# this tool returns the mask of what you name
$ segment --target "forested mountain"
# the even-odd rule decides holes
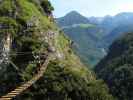
[[[5,95],[16,88],[22,85],[27,82],[30,82],[24,86],[32,85],[24,91],[20,91],[19,95],[12,99],[19,100],[114,100],[111,94],[109,94],[108,88],[103,81],[96,79],[94,73],[83,65],[80,61],[78,57],[74,54],[71,48],[72,43],[70,39],[64,35],[64,34],[55,24],[52,15],[53,8],[51,4],[48,0],[0,0],[0,49],[1,53],[0,62],[0,100],[1,96]],[[13,94],[8,94],[7,98],[10,97],[14,97],[14,94],[24,88],[20,87],[20,88],[16,90]],[[48,66],[44,65],[43,61],[44,62],[48,63]],[[40,73],[44,74],[40,76]]]
[[[81,59],[85,64],[93,66],[99,62],[106,54],[108,52],[108,48],[112,43],[115,40],[121,36],[125,34],[123,33],[132,32],[133,30],[133,13],[122,13],[118,14],[115,16],[96,17],[92,17],[88,18],[88,19],[77,12],[73,11],[72,11],[65,16],[57,19],[57,23],[62,29],[65,33],[67,35],[74,41],[73,50],[78,54]],[[66,25],[65,24],[65,23],[70,23]],[[79,17],[76,17],[77,16]]]
[[[61,18],[58,18],[57,20],[57,24],[60,26],[67,36],[69,36],[73,42],[74,42],[72,46],[74,51],[76,52],[84,63],[90,66],[90,65],[93,66],[104,56],[106,52],[104,50],[99,42],[99,41],[103,35],[103,31],[105,31],[99,27],[98,28],[96,24],[89,24],[92,22],[90,21],[85,17],[81,15],[77,12],[73,12],[73,11],[69,13],[65,16]],[[65,25],[60,22],[67,23],[70,21],[72,23],[69,25]],[[77,16],[79,17],[76,17]]]
[[[107,46],[107,47],[111,45],[113,41],[122,36],[126,33],[131,32],[133,32],[133,23],[126,23],[128,24],[120,25],[112,30],[110,33],[111,34],[109,34],[104,37],[103,38],[103,42],[107,43],[104,45]]]
[[[80,23],[84,24],[88,24],[89,22],[89,20],[77,12],[75,11],[73,11],[69,13],[63,17],[62,16],[59,20],[58,18],[57,21],[58,25],[62,26],[60,27],[65,26],[69,26],[75,24],[82,24]]]
[[[117,39],[118,38],[120,38],[118,37],[124,34],[124,33],[133,32],[133,26],[132,28],[133,24],[133,13],[121,13],[117,14],[118,15],[112,17],[110,16],[103,18],[103,20],[100,25],[101,27],[105,27],[106,30],[107,28],[106,34],[103,38],[103,40],[102,38],[103,42],[107,43],[106,45],[107,47],[111,45],[113,41]]]
[[[103,59],[101,61],[96,67],[95,70],[99,78],[101,78],[105,80],[105,81],[109,86],[111,92],[114,96],[118,97],[119,100],[132,100],[133,98],[133,83],[132,85],[133,79],[133,33],[127,33],[127,34],[117,40],[113,43],[109,49],[109,52],[107,56]]]

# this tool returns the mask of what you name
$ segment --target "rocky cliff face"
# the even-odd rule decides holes
[[[88,70],[80,61],[78,57],[76,57],[70,47],[71,41],[65,36],[63,32],[62,33],[50,18],[48,17],[52,9],[51,5],[48,0],[38,0],[38,2],[35,0],[2,0],[0,4],[0,22],[8,27],[7,29],[1,28],[0,32],[1,38],[5,40],[2,44],[8,52],[8,59],[9,63],[4,65],[7,67],[5,67],[2,65],[0,66],[1,70],[0,77],[0,96],[4,95],[12,90],[18,86],[22,83],[26,82],[32,78],[37,72],[38,66],[38,62],[42,62],[42,59],[35,59],[40,55],[45,54],[46,56],[48,52],[52,52],[54,57],[49,63],[48,68],[46,72],[43,77],[39,80],[31,87],[23,93],[14,99],[23,100],[44,100],[84,100],[113,100],[113,97],[109,94],[106,85],[102,81],[96,80],[94,75],[92,71]],[[6,68],[4,71],[3,68]]]

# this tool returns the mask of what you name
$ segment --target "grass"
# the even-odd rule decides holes
[[[80,25],[76,25],[82,28],[91,28],[96,26],[92,24],[78,24]]]
[[[1,35],[2,34],[7,33],[7,32],[13,34],[11,35],[16,36],[17,31],[19,30],[20,26],[16,21],[16,20],[13,19],[8,17],[0,17],[0,25],[4,26],[3,25],[5,26],[3,27],[8,27],[4,29],[4,28],[0,30]]]
[[[14,6],[12,4],[12,0],[6,0],[2,1],[2,3],[0,5],[0,12],[3,16],[3,13],[5,15],[10,13],[8,12],[12,12],[14,10]]]
[[[16,20],[13,19],[8,17],[0,17],[0,24],[4,24],[11,27],[18,27],[18,25],[16,21]]]
[[[69,28],[67,29],[72,28],[82,28],[83,29],[92,28],[96,26],[92,24],[74,24],[70,26],[65,26],[61,28],[65,29]]]
[[[95,79],[93,73],[84,66],[86,65],[83,65],[78,57],[76,56],[75,55],[71,49],[70,46],[71,42],[68,38],[68,37],[65,36],[64,33],[61,32],[57,37],[56,42],[57,49],[64,55],[64,59],[61,59],[60,64],[68,67],[64,67],[67,69],[65,70],[68,70],[75,75],[79,77],[85,78],[85,80]],[[68,51],[71,50],[71,52]]]
[[[44,38],[49,30],[51,31],[55,31],[57,34],[54,40],[56,41],[54,42],[57,50],[58,51],[63,54],[64,58],[59,60],[59,65],[63,65],[60,67],[64,66],[64,68],[67,74],[67,71],[75,76],[80,78],[84,78],[86,80],[90,79],[92,75],[91,71],[88,71],[88,69],[84,67],[85,66],[81,63],[79,58],[75,56],[71,49],[70,48],[71,41],[61,32],[58,32],[57,29],[56,25],[52,22],[50,22],[48,18],[39,10],[38,9],[35,4],[27,0],[17,0],[18,5],[19,5],[17,9],[20,11],[17,16],[17,19],[14,20],[13,18],[9,17],[2,17],[0,18],[0,22],[11,26],[17,28],[21,27],[21,31],[20,29],[19,32],[15,32],[16,35],[18,35],[14,38],[13,38],[15,41],[15,46],[16,46],[14,51],[21,51],[23,52],[28,51],[32,53],[33,52],[38,52],[43,51],[44,53],[46,48],[42,47],[42,45],[47,45],[45,44],[44,43]],[[18,68],[23,71],[19,78],[22,80],[20,81],[26,81],[31,79],[36,71],[37,66],[35,65],[37,64],[31,64],[32,56],[20,56],[12,58],[17,66],[18,64]],[[0,5],[1,9],[7,9],[7,11],[9,11],[14,8],[11,3],[12,0],[6,0],[1,4]],[[11,76],[7,78],[8,82],[11,78],[15,79],[10,81],[12,83],[18,82],[19,83],[17,79],[18,71],[17,73],[11,72],[7,74],[7,75]],[[31,29],[30,27],[29,31],[27,28],[25,34],[23,35],[25,28],[25,24],[29,21],[36,25],[35,28]],[[54,84],[55,87],[53,88],[57,91],[59,91],[63,88],[59,85],[61,84]],[[57,74],[59,73],[57,72],[64,74],[59,70],[58,72],[59,67],[57,66],[56,70],[53,71]],[[53,39],[49,41],[53,43]],[[51,66],[49,66],[49,68],[54,68]],[[8,87],[9,83],[9,82],[6,84]],[[21,35],[16,33],[18,33],[21,32]],[[11,71],[12,71],[12,67],[10,67]],[[13,74],[12,76],[10,74],[14,73]],[[49,71],[48,74],[50,74]],[[54,83],[52,82],[51,82],[52,84]],[[20,22],[22,21],[23,23]]]
[[[45,38],[43,36],[45,36],[45,32],[49,31],[47,30],[57,31],[57,29],[56,25],[52,22],[50,22],[48,18],[41,13],[41,11],[39,11],[35,4],[27,0],[17,0],[18,5],[19,5],[18,9],[21,11],[18,15],[16,20],[12,20],[14,19],[3,17],[5,18],[0,18],[0,22],[11,25],[11,26],[18,27],[20,23],[23,28],[23,24],[19,22],[21,21],[20,20],[24,22],[25,24],[30,21],[31,22],[36,25],[37,30],[36,34],[39,34],[39,32],[43,32],[43,35],[42,37],[39,38]],[[93,76],[90,70],[89,72],[88,69],[84,67],[85,66],[81,63],[79,58],[75,56],[70,47],[71,41],[63,34],[65,33],[59,32],[55,39],[55,44],[57,51],[58,51],[63,54],[64,58],[65,59],[60,59],[60,64],[63,65],[68,66],[64,68],[67,70],[68,70],[78,77],[91,78],[88,76]],[[32,36],[33,37],[23,37],[25,38],[17,36],[20,38],[18,39],[21,43],[26,44],[28,41],[31,45],[27,47],[32,47],[32,43],[34,45],[38,45],[38,43],[34,42],[37,41],[38,41],[38,38]],[[27,67],[25,67],[23,75],[25,75],[22,77],[26,80],[30,79],[32,76],[32,72],[34,71],[35,67],[36,66],[28,64]],[[4,3],[2,3],[1,7],[9,11],[10,10],[15,8],[12,7],[11,0],[5,0]],[[87,25],[80,25],[83,27],[87,27]],[[17,23],[18,21],[19,23],[19,24]],[[33,39],[36,40],[34,41],[33,40]],[[37,49],[36,46],[35,49]],[[25,42],[26,40],[26,43]]]
[[[18,0],[18,4],[20,5],[20,8],[22,11],[19,16],[21,20],[25,23],[29,22],[27,21],[33,22],[33,24],[37,26],[38,29],[45,31],[49,30],[47,29],[52,29],[53,27],[52,22],[50,22],[48,18],[41,13],[41,11],[39,11],[35,4],[26,0]]]

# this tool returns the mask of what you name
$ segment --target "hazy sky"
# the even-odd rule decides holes
[[[71,11],[75,10],[84,15],[85,16],[89,17],[92,16],[98,16],[96,17],[101,16],[110,15],[114,15],[121,12],[133,12],[133,0],[50,0],[53,5],[55,9],[54,14],[56,17],[60,17],[65,15],[67,13]]]

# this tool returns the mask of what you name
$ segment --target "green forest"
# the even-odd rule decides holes
[[[133,33],[133,29],[131,20],[133,20],[133,15],[129,13],[125,13],[119,14],[113,17],[106,17],[99,21],[99,18],[87,18],[78,13],[74,11],[71,12],[65,16],[60,18],[54,18],[54,14],[53,12],[55,9],[52,4],[49,0],[0,0],[0,100],[133,100]]]

